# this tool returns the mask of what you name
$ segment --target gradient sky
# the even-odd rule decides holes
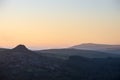
[[[33,49],[49,48],[53,48],[66,47],[82,43],[97,43],[116,44],[120,44],[120,0],[0,0],[0,47],[12,47],[18,44],[24,44]]]

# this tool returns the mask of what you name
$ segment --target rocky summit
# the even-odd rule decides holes
[[[12,49],[12,50],[17,51],[21,51],[19,52],[24,51],[31,51],[24,45],[20,45],[22,44],[19,45]]]

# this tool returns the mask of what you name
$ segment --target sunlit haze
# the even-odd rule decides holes
[[[28,47],[32,49],[51,48],[55,48],[66,47],[82,43],[95,43],[116,44],[120,44],[120,1],[118,0],[0,0],[0,47],[7,47],[11,48],[19,44],[24,44],[28,46]]]

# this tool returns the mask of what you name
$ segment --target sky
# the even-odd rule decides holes
[[[34,49],[57,48],[66,47],[67,47],[83,43],[91,43],[120,44],[120,0],[0,0],[0,47],[7,47],[11,48],[19,44],[24,44],[28,46],[29,48]]]

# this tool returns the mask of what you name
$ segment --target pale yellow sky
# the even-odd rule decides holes
[[[119,10],[111,9],[111,5],[110,2],[107,6],[107,2],[103,7],[104,8],[99,8],[100,6],[96,6],[95,10],[92,6],[90,9],[88,5],[84,7],[80,6],[73,6],[76,5],[74,4],[79,5],[78,3],[72,4],[66,3],[59,5],[59,6],[55,5],[51,8],[48,7],[55,2],[48,3],[43,1],[46,5],[40,6],[35,6],[35,3],[40,3],[40,1],[32,3],[27,3],[27,0],[25,0],[27,4],[23,3],[24,1],[22,0],[21,3],[17,3],[20,1],[11,0],[11,2],[7,3],[7,5],[1,8],[0,19],[0,46],[3,47],[12,47],[18,44],[24,44],[30,47],[35,49],[42,48],[51,48],[66,47],[82,43],[97,43],[120,44],[120,19]],[[86,2],[83,3],[85,4],[91,4]],[[53,7],[57,7],[57,10],[56,8],[54,9]],[[95,3],[90,3],[92,4],[97,4]],[[45,7],[46,8],[41,8],[41,7]],[[80,2],[77,0],[76,0],[76,1]],[[54,3],[57,4],[57,2]],[[19,6],[22,5],[21,7]]]

